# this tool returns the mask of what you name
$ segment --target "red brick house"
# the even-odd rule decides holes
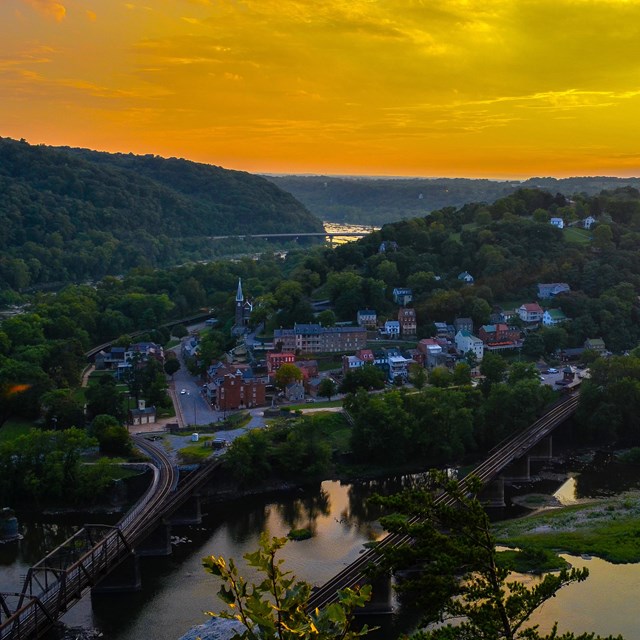
[[[223,379],[216,384],[215,408],[218,410],[228,411],[243,408],[250,408],[266,404],[266,385],[263,380],[253,379],[245,380],[242,375],[226,374]]]
[[[269,375],[274,373],[284,364],[295,364],[295,354],[291,352],[267,352],[267,370]]]
[[[516,342],[520,340],[521,333],[519,329],[515,327],[511,327],[504,323],[497,323],[492,325],[482,325],[478,331],[478,336],[485,344],[489,345],[493,344],[510,343]]]
[[[313,378],[318,376],[318,365],[317,360],[300,360],[293,363],[299,368],[302,373],[303,377],[303,381],[309,380]]]
[[[402,336],[411,335],[416,335],[417,331],[417,322],[415,309],[411,308],[400,308],[398,314],[398,320],[400,324],[400,331]]]

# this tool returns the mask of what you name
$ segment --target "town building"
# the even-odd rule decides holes
[[[290,351],[298,353],[314,353],[354,351],[366,347],[367,335],[365,327],[323,327],[318,324],[296,324],[293,329],[278,329],[274,331],[274,344],[281,346],[283,351]]]
[[[361,349],[355,352],[357,357],[358,357],[366,363],[373,364],[374,362],[374,355],[372,349]]]
[[[246,379],[241,373],[224,375],[222,379],[212,383],[210,399],[215,408],[220,411],[227,411],[245,408],[250,408],[264,405],[266,402],[266,382],[262,379],[252,378]]]
[[[361,368],[366,363],[356,355],[344,355],[342,358],[342,370],[345,375],[351,371]]]
[[[132,362],[136,360],[140,362],[145,362],[150,359],[154,359],[163,364],[165,360],[163,347],[161,345],[151,342],[139,342],[130,345],[125,352],[125,360],[128,362]]]
[[[537,303],[526,303],[522,305],[517,309],[518,315],[522,321],[529,323],[536,322],[541,322],[544,311]]]
[[[283,352],[274,352],[272,351],[267,353],[267,358],[266,362],[267,366],[267,371],[269,375],[273,374],[284,364],[295,364],[295,354],[289,351]]]
[[[433,322],[436,330],[436,336],[440,338],[444,338],[453,340],[455,336],[456,332],[454,325],[450,325],[445,322]]]
[[[462,331],[466,331],[472,334],[474,329],[472,319],[468,317],[455,318],[453,325],[455,329],[455,333]]]
[[[377,325],[377,314],[375,310],[358,310],[357,315],[357,324],[368,329],[376,330]]]
[[[129,409],[129,424],[134,425],[132,426],[147,424],[154,424],[156,421],[156,408],[153,406],[146,407],[146,400],[140,399],[138,402],[138,407],[134,409]]]
[[[293,363],[301,371],[304,381],[317,377],[319,373],[319,369],[317,360],[300,360]]]
[[[411,303],[413,299],[413,294],[412,289],[408,288],[401,288],[395,287],[392,292],[393,299],[395,303],[401,306],[405,306]]]
[[[423,339],[418,342],[417,349],[424,354],[424,365],[428,368],[432,368],[438,365],[442,361],[442,357],[444,353],[443,346],[436,340],[432,338],[427,339]]]
[[[467,284],[473,284],[474,282],[474,278],[468,271],[464,271],[459,274],[458,273],[457,279],[466,283]]]
[[[408,367],[413,361],[401,355],[390,355],[387,360],[388,364],[388,377],[389,381],[394,381],[399,377],[405,380],[408,378]]]
[[[305,395],[305,391],[303,383],[299,381],[295,381],[286,386],[284,392],[284,396],[288,402],[300,402],[304,400]]]
[[[565,283],[538,283],[537,287],[538,289],[538,299],[549,299],[554,297],[559,294],[569,292],[570,288],[569,284]]]
[[[597,352],[600,355],[604,355],[606,352],[606,347],[603,338],[588,338],[584,343],[585,350],[589,350]]]
[[[398,320],[400,327],[400,334],[403,336],[415,336],[417,332],[417,321],[415,309],[411,308],[403,308],[405,307],[399,309],[398,314]]]
[[[385,322],[384,327],[384,332],[387,336],[392,337],[398,337],[400,334],[400,323],[401,322],[397,321],[390,320]]]
[[[564,229],[564,221],[562,218],[556,217],[552,217],[550,220],[550,224],[560,229]]]
[[[487,350],[494,351],[513,349],[521,346],[521,331],[516,327],[510,326],[504,323],[499,323],[480,326],[478,332],[478,336],[483,342]]]
[[[568,319],[562,310],[558,309],[549,309],[544,311],[542,322],[544,326],[555,326],[560,324],[564,322]]]
[[[482,360],[484,352],[484,343],[477,337],[467,331],[459,331],[455,337],[455,343],[458,351],[462,356],[470,351],[476,356],[478,362]]]

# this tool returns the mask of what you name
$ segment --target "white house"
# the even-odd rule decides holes
[[[554,326],[562,323],[567,320],[566,315],[559,309],[549,309],[544,312],[542,322],[544,326]]]
[[[387,336],[396,337],[400,336],[400,322],[396,320],[390,320],[385,322],[384,328],[384,332]]]
[[[559,294],[569,292],[570,288],[569,284],[565,283],[537,283],[538,293],[538,298],[542,299],[546,299],[554,297]]]
[[[522,321],[527,322],[537,322],[541,321],[544,313],[543,309],[536,303],[526,303],[522,305],[517,309],[518,315]]]
[[[463,281],[468,284],[473,284],[474,280],[474,278],[469,272],[465,271],[460,273],[457,277],[457,279]]]
[[[483,341],[467,331],[458,331],[455,337],[455,342],[458,352],[464,355],[465,354],[470,351],[474,353],[478,361],[481,361],[483,357],[484,347]]]
[[[561,218],[556,217],[552,217],[550,220],[550,224],[557,227],[557,228],[562,229],[564,228],[564,220]]]
[[[389,381],[394,381],[399,376],[406,379],[408,376],[408,366],[414,361],[401,356],[394,355],[388,357],[389,372],[388,377]]]
[[[589,216],[584,219],[581,222],[584,229],[591,229],[594,224],[596,223],[596,219],[592,216]]]
[[[362,359],[354,355],[344,355],[342,358],[342,363],[343,373],[345,374],[351,371],[362,367],[366,363]]]

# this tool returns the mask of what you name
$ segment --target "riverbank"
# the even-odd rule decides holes
[[[571,506],[544,508],[524,517],[496,524],[494,530],[498,544],[506,546],[568,553],[572,555],[595,556],[615,564],[640,563],[640,491],[630,491],[618,497],[590,500]]]

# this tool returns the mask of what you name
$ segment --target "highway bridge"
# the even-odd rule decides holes
[[[475,476],[486,486],[493,480],[509,465],[522,457],[539,442],[551,434],[554,429],[570,417],[577,408],[579,396],[575,393],[552,406],[547,413],[527,429],[513,436],[490,452],[488,457],[469,474]],[[358,559],[312,593],[307,609],[313,611],[337,601],[338,592],[346,588],[354,588],[368,582],[367,571],[381,563],[380,555],[385,549],[412,543],[410,536],[391,534],[383,538],[374,549],[370,549],[361,554]],[[443,494],[436,498],[437,502],[454,501],[448,496]],[[461,480],[461,487],[465,489],[465,481]],[[419,522],[419,518],[414,518],[411,523]]]
[[[111,572],[125,561],[135,556],[136,548],[166,518],[170,516],[203,484],[210,478],[211,474],[221,463],[218,459],[203,465],[178,486],[178,472],[162,449],[140,436],[134,438],[136,445],[151,458],[153,465],[153,478],[147,491],[116,526],[86,525],[70,538],[28,570],[21,593],[0,593],[0,640],[26,640],[40,637],[49,630],[62,615]]]
[[[372,231],[349,232],[335,231],[325,231],[323,232],[275,233],[249,234],[243,234],[207,237],[208,240],[247,239],[273,239],[296,240],[302,238],[321,238],[328,239],[331,244],[334,238],[339,237],[351,237],[356,238],[368,236]]]

